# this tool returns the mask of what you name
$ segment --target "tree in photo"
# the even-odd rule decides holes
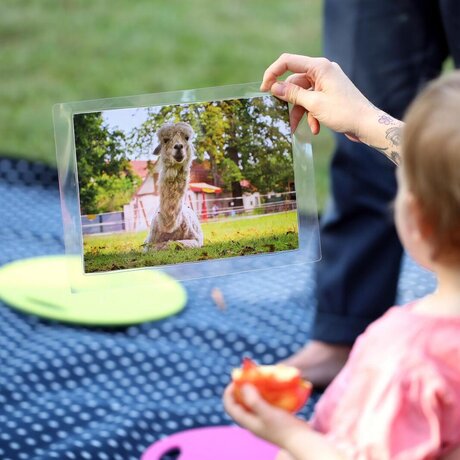
[[[242,196],[241,179],[247,179],[258,190],[262,193],[273,191],[279,192],[289,190],[289,183],[293,181],[293,167],[288,113],[285,103],[270,96],[247,99],[236,99],[195,104],[164,106],[159,109],[151,109],[149,116],[142,126],[132,132],[129,141],[133,151],[145,153],[153,151],[153,134],[163,123],[183,121],[190,123],[197,135],[195,146],[198,161],[209,160],[213,183],[222,187],[236,198],[235,206],[243,205],[238,198]]]
[[[126,155],[125,138],[122,131],[111,131],[105,126],[100,112],[80,114],[74,115],[74,126],[80,200],[82,214],[92,214],[122,210],[123,205],[129,202],[131,197],[141,180],[133,171]]]

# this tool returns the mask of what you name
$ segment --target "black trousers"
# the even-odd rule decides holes
[[[331,166],[331,199],[321,223],[322,260],[317,264],[316,279],[318,305],[311,338],[332,343],[351,344],[367,325],[383,314],[395,301],[402,251],[394,226],[391,205],[396,193],[394,165],[382,155],[361,144],[350,142],[342,135],[337,135],[336,147]],[[357,86],[375,105],[401,120],[407,107],[422,87],[430,80],[438,76],[448,55],[453,56],[456,67],[460,67],[460,0],[325,0],[325,56],[338,63]]]

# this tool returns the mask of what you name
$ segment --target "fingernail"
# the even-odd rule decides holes
[[[277,82],[271,88],[273,95],[283,97],[286,95],[287,85],[287,83],[283,82]]]

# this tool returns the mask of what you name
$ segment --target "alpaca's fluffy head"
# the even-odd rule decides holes
[[[159,154],[162,164],[169,167],[173,167],[181,165],[188,165],[191,163],[194,152],[192,141],[194,136],[194,132],[192,128],[188,123],[182,122],[176,123],[168,123],[163,125],[156,133],[160,143],[153,153]]]

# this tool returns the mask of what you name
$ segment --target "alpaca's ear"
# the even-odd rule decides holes
[[[160,154],[161,146],[160,144],[154,149],[153,154],[155,156],[156,156]]]

